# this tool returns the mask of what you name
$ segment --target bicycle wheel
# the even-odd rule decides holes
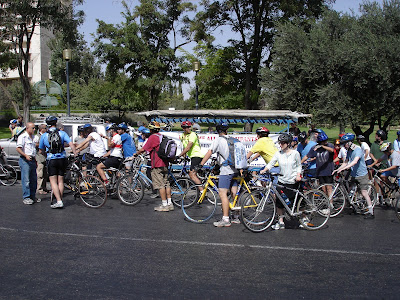
[[[107,191],[106,187],[102,181],[97,177],[91,175],[87,175],[79,180],[79,191],[78,191],[80,198],[84,204],[88,207],[93,208],[99,208],[104,205],[107,199]]]
[[[117,183],[117,193],[118,197],[124,204],[133,206],[139,203],[143,199],[144,193],[144,187],[142,182],[135,174],[130,174],[119,179]]]
[[[192,185],[185,192],[182,198],[181,208],[186,218],[190,221],[196,223],[203,223],[209,220],[214,214],[216,210],[217,204],[217,199],[214,191],[210,189],[205,190],[202,194],[198,197],[199,192],[197,187]]]
[[[10,165],[6,164],[7,165],[3,165],[3,167],[0,171],[0,183],[6,186],[10,186],[14,185],[17,180],[17,173],[14,167]]]
[[[327,195],[329,199],[333,199],[330,201],[333,206],[333,209],[331,206],[330,213],[330,217],[334,217],[340,214],[343,210],[345,206],[346,200],[346,193],[340,185],[336,190],[334,194],[335,195]],[[324,191],[323,187],[327,186],[331,186],[332,188],[332,192],[334,189],[334,185],[330,184],[324,184],[317,188],[323,192],[325,192]]]
[[[264,231],[269,227],[270,227],[274,219],[275,215],[276,208],[272,193],[270,191],[257,189],[259,190],[253,190],[251,194],[247,193],[242,196],[244,196],[241,200],[242,205],[241,208],[241,220],[244,226],[249,230],[256,233]]]
[[[325,225],[329,218],[330,214],[329,201],[326,195],[322,191],[318,190],[311,190],[305,193],[304,192],[304,197],[300,195],[297,207],[297,212],[299,215],[299,221],[303,227],[309,230],[316,230],[321,228]]]
[[[364,213],[368,211],[368,204],[361,192],[360,186],[358,185],[357,184],[357,189],[354,195],[352,204],[356,211],[360,213]],[[375,206],[378,200],[377,197],[377,193],[375,188],[374,185],[370,184],[367,186],[368,194],[371,200],[372,206]]]
[[[171,198],[174,205],[180,208],[181,206],[182,198],[186,190],[190,188],[191,186],[195,186],[196,184],[190,178],[184,177],[169,177],[171,190]],[[199,193],[198,192],[197,197],[198,198],[199,197]]]
[[[398,219],[400,220],[400,198],[399,196],[395,202],[395,206],[394,207],[395,213]]]

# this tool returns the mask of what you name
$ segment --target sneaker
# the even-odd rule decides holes
[[[31,205],[35,202],[33,200],[29,198],[25,198],[23,201],[24,204],[29,205]]]
[[[36,203],[40,203],[42,201],[41,198],[36,198],[35,201]]]
[[[276,222],[278,223],[274,224],[271,228],[274,230],[285,229],[285,225],[284,223]]]
[[[173,211],[174,210],[174,206],[172,202],[171,204],[167,205],[167,206],[169,210],[169,211]]]
[[[221,220],[213,223],[214,226],[217,227],[229,227],[231,226],[231,222],[230,221],[226,221],[222,219]]]
[[[55,209],[58,208],[63,208],[63,202],[57,202],[59,201],[55,202],[55,203],[51,205],[51,208]]]
[[[324,209],[321,209],[320,211],[324,216],[325,214],[325,216],[330,214],[330,209],[328,208]]]
[[[158,206],[154,208],[155,211],[164,212],[169,212],[169,206],[167,205],[165,206],[161,204],[161,205]]]
[[[302,219],[303,223],[305,223],[309,226],[311,227],[314,226],[307,217],[303,217]],[[299,226],[300,228],[304,228],[303,224],[300,222]]]
[[[155,199],[155,198],[159,197],[157,193],[153,194],[151,194],[150,197],[151,199]]]
[[[364,219],[374,219],[375,218],[373,214],[369,213],[366,213],[364,217]]]
[[[231,221],[231,223],[236,224],[241,224],[241,222],[239,218],[233,218]]]

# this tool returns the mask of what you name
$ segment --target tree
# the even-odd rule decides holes
[[[30,107],[32,96],[32,91],[29,79],[28,70],[30,59],[30,53],[31,41],[37,26],[51,30],[58,31],[62,31],[67,36],[72,28],[76,28],[80,20],[81,12],[74,15],[72,3],[82,3],[83,0],[64,1],[44,0],[0,0],[0,22],[2,26],[0,30],[0,36],[2,41],[6,40],[10,45],[6,52],[15,54],[16,64],[24,92],[23,103],[24,120],[29,122]]]
[[[123,14],[125,21],[118,25],[107,24],[100,20],[95,43],[95,54],[99,57],[101,62],[107,64],[106,75],[108,80],[114,80],[121,71],[130,77],[131,85],[141,91],[140,94],[148,96],[147,105],[149,110],[158,109],[158,103],[162,90],[172,82],[184,81],[182,65],[182,59],[176,55],[176,51],[191,40],[185,27],[189,22],[186,12],[194,9],[193,5],[184,1],[162,0],[141,0],[139,5],[131,12],[123,0],[125,10]],[[176,42],[178,33],[184,40],[180,45]],[[182,29],[178,29],[181,23],[185,25]]]
[[[271,61],[268,55],[274,41],[275,25],[277,21],[284,20],[289,20],[296,16],[300,18],[305,22],[308,19],[318,17],[321,13],[325,3],[329,3],[332,1],[316,0],[303,0],[305,1],[291,0],[282,1],[260,0],[251,1],[245,0],[231,0],[217,1],[203,0],[204,11],[197,13],[197,21],[192,29],[196,32],[195,38],[204,40],[209,43],[213,43],[212,32],[218,28],[226,25],[236,34],[237,38],[233,38],[229,41],[232,47],[238,51],[240,64],[235,71],[242,77],[242,84],[238,89],[244,90],[243,106],[247,109],[258,109],[259,105],[258,101],[260,93],[259,78],[260,66],[268,66]]]

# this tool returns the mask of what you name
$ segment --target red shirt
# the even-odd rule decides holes
[[[163,167],[167,167],[169,163],[164,161],[158,156],[157,151],[159,150],[161,134],[151,134],[146,143],[143,147],[144,150],[150,153],[151,165],[152,168]]]

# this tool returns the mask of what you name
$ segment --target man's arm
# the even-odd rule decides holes
[[[209,149],[205,155],[200,163],[201,167],[202,166],[206,163],[213,153],[211,149]]]
[[[192,141],[189,141],[188,144],[178,156],[182,156],[186,155],[187,152],[190,151],[191,147],[192,149],[193,143]]]
[[[89,135],[85,140],[76,146],[76,151],[78,152],[88,147],[90,141],[93,140],[93,137]]]

